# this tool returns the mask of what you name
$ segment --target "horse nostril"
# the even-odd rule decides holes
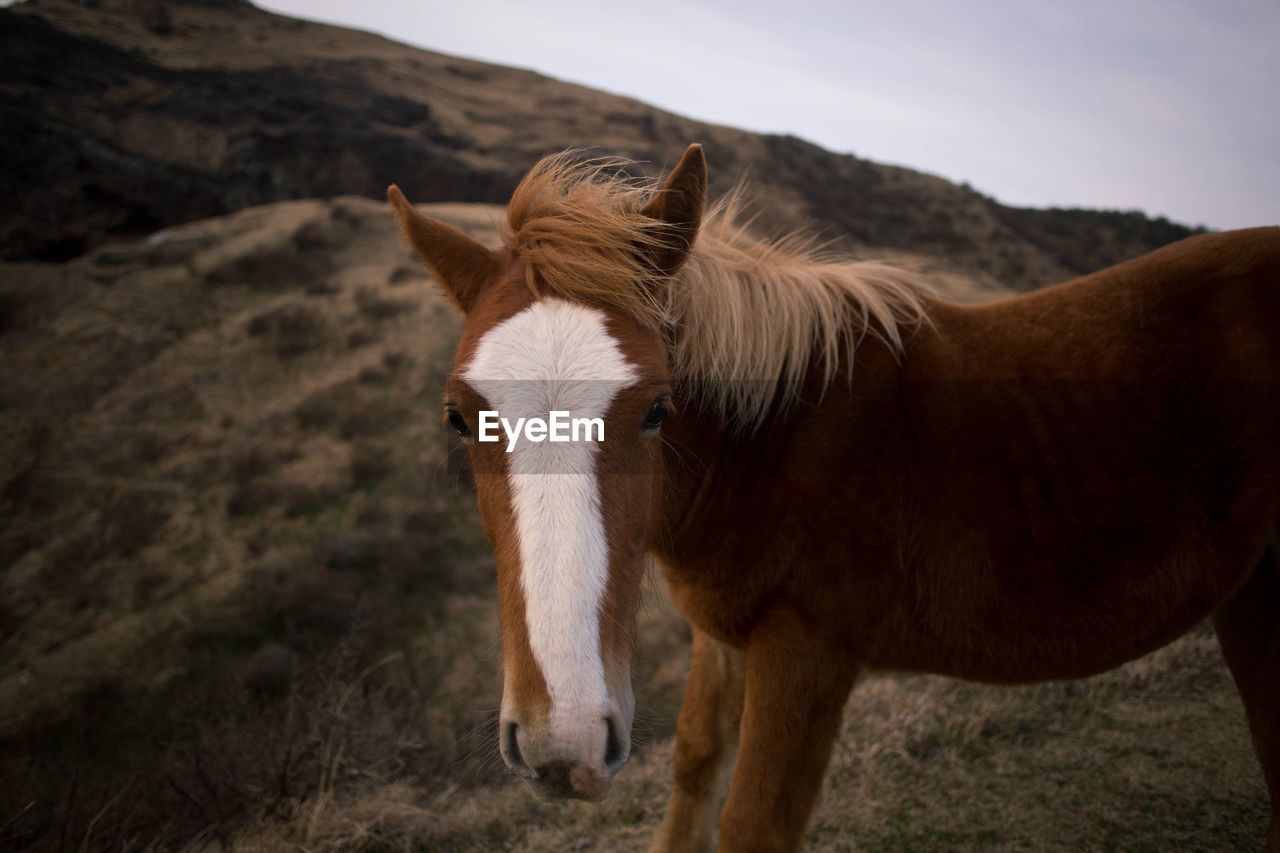
[[[537,775],[526,763],[520,749],[518,741],[518,725],[514,722],[510,722],[503,727],[500,739],[500,749],[504,759],[510,768],[519,775],[531,778]]]
[[[623,743],[619,737],[612,718],[605,717],[607,732],[606,748],[604,759],[606,767],[615,772],[626,761],[627,751]]]

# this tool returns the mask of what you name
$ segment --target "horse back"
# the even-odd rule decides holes
[[[931,311],[937,336],[922,335],[922,368],[939,377],[986,379],[1008,376],[1015,378],[1146,379],[1172,373],[1213,376],[1226,379],[1279,374],[1276,331],[1280,331],[1280,226],[1201,235],[1084,277],[991,305],[967,307],[939,304]]]

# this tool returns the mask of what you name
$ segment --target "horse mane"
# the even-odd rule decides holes
[[[821,367],[824,388],[834,381],[842,361],[851,372],[856,348],[868,333],[900,355],[905,333],[926,320],[922,297],[930,291],[920,276],[882,262],[860,261],[821,250],[810,237],[794,233],[772,241],[749,237],[741,187],[714,204],[705,216],[695,245],[674,280],[668,281],[645,260],[642,248],[664,246],[665,226],[642,211],[659,187],[658,180],[626,176],[630,162],[614,158],[582,160],[577,152],[567,151],[542,159],[518,185],[508,206],[506,244],[525,262],[529,286],[537,293],[548,291],[571,301],[616,308],[650,327],[664,330],[670,345],[673,377],[679,386],[716,410],[731,427],[749,431],[759,426],[774,407],[797,403],[805,376],[815,362]]]

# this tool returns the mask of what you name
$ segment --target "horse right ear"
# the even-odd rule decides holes
[[[661,188],[643,209],[644,214],[666,224],[668,242],[650,252],[650,262],[664,275],[673,277],[686,259],[695,241],[702,219],[707,189],[707,168],[702,146],[696,143],[690,145]]]
[[[481,289],[498,275],[501,267],[497,254],[455,227],[427,216],[416,210],[405,198],[394,183],[387,190],[388,199],[393,207],[402,233],[440,284],[443,290],[464,313],[471,310]]]

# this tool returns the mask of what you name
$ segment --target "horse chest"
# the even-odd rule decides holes
[[[750,595],[748,589],[734,589],[728,584],[709,583],[705,580],[691,580],[686,570],[675,568],[664,562],[663,571],[672,600],[693,626],[722,642],[738,648],[745,646],[759,605],[759,595]]]

